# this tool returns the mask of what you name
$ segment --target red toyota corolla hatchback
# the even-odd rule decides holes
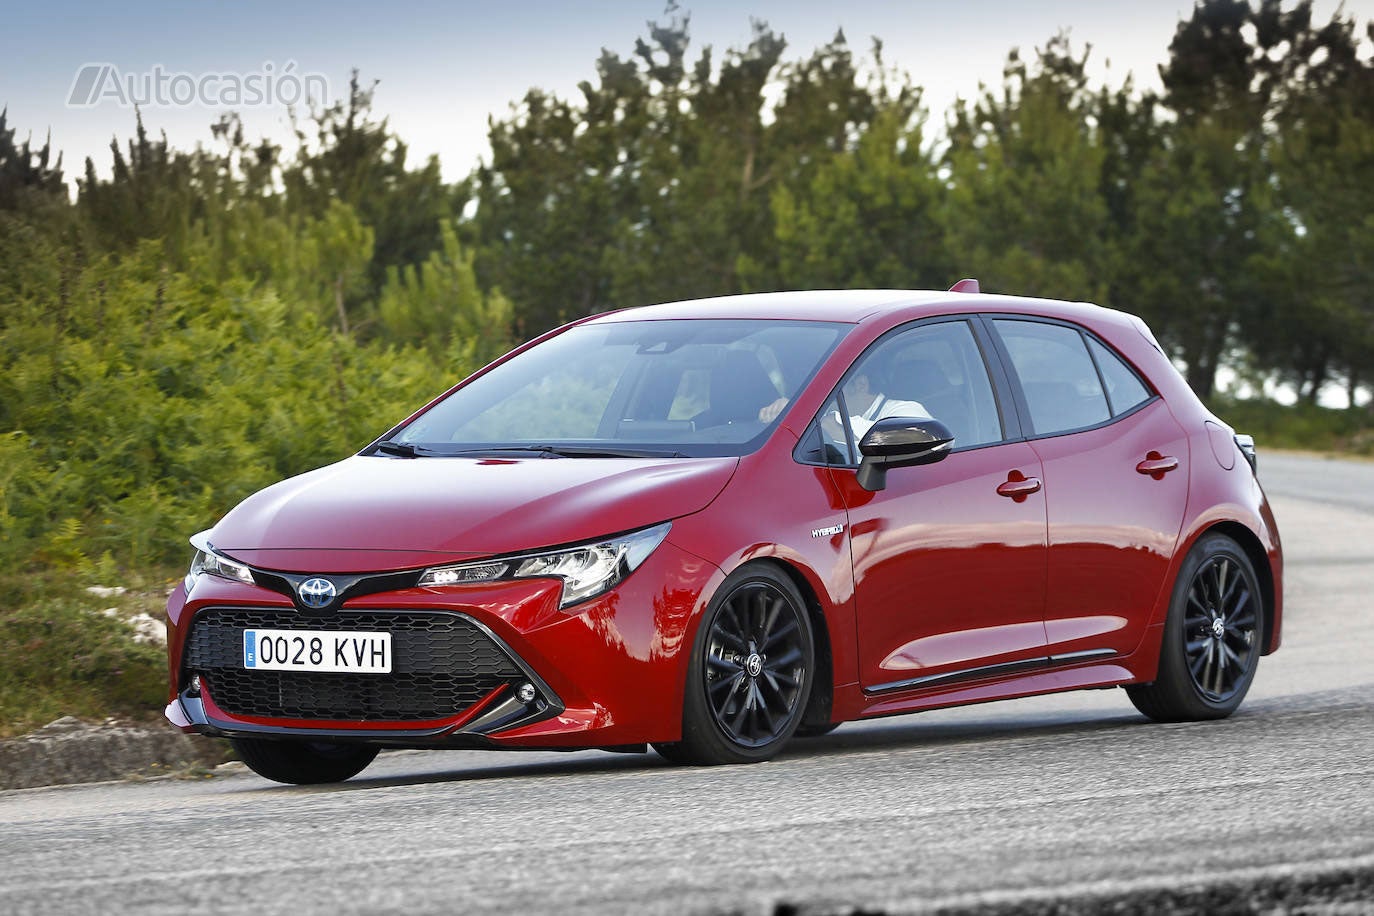
[[[1140,319],[1091,305],[978,294],[967,280],[950,292],[832,291],[740,296],[629,309],[576,322],[521,347],[454,387],[351,458],[266,488],[193,539],[197,557],[169,601],[170,721],[185,730],[229,738],[248,765],[266,778],[295,784],[341,780],[360,772],[383,746],[656,750],[673,762],[728,763],[770,759],[795,735],[820,734],[845,721],[1070,689],[1121,686],[1143,714],[1161,721],[1225,717],[1237,707],[1281,632],[1281,550],[1275,522],[1253,471],[1253,447],[1200,405]]]

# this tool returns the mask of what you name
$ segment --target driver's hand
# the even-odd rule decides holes
[[[758,417],[761,422],[770,422],[775,419],[789,402],[787,398],[780,398],[760,409]]]

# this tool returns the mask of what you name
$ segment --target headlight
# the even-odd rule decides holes
[[[560,609],[603,593],[620,583],[644,561],[663,540],[671,527],[669,522],[635,532],[609,537],[585,544],[540,553],[485,560],[472,563],[432,568],[425,571],[417,584],[424,587],[528,578],[556,578],[562,580],[563,586]]]
[[[253,584],[254,580],[250,568],[215,552],[207,539],[208,532],[201,532],[190,538],[192,545],[197,549],[186,578],[186,586],[188,591],[201,574],[208,574],[235,581]]]

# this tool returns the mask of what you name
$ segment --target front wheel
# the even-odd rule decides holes
[[[1176,582],[1164,630],[1158,678],[1152,684],[1127,686],[1128,695],[1139,711],[1155,721],[1171,722],[1226,718],[1240,705],[1255,675],[1262,644],[1262,596],[1251,561],[1238,544],[1224,535],[1214,534],[1203,537],[1185,559]]]
[[[814,672],[814,638],[810,619],[797,588],[785,575],[771,567],[762,565],[742,568],[725,581],[703,617],[690,662],[684,702],[683,738],[664,755],[675,761],[712,765],[764,761],[776,755],[798,728],[811,689]]]
[[[269,780],[290,784],[318,784],[344,781],[359,773],[369,765],[378,754],[378,748],[365,745],[299,741],[284,741],[250,738],[231,738],[231,744],[242,761],[257,774]]]

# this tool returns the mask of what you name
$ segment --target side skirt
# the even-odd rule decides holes
[[[941,686],[958,682],[1002,677],[1019,672],[1063,666],[1115,656],[1117,652],[1111,649],[1095,649],[978,667],[901,680],[863,688],[865,695],[874,696],[907,690]]]
[[[850,719],[867,719],[932,709],[1092,688],[1109,688],[1140,681],[1140,676],[1128,667],[1129,660],[1111,653],[1115,657],[1108,661],[1095,661],[1075,653],[1071,656],[1058,656],[1058,663],[1041,659],[1034,667],[1009,670],[1001,666],[969,669],[966,678],[892,688],[877,694],[868,690],[854,692],[849,698],[858,707]]]

